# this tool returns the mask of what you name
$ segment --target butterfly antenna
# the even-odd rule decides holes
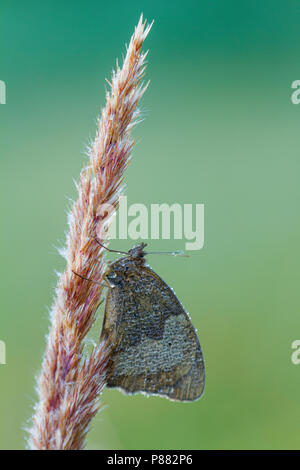
[[[147,252],[145,253],[146,255],[151,254],[161,254],[166,255],[175,256],[190,257],[182,250],[178,250],[180,251],[164,252]]]

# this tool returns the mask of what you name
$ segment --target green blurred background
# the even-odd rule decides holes
[[[7,343],[7,365],[0,365],[0,449],[23,448],[28,424],[35,400],[34,377],[40,366],[56,279],[55,270],[62,270],[65,264],[54,247],[63,245],[69,199],[77,197],[73,181],[86,161],[85,150],[95,131],[97,114],[104,103],[105,77],[109,78],[117,56],[120,60],[140,14],[155,22],[144,48],[149,48],[147,78],[152,82],[142,102],[143,121],[135,130],[136,143],[133,161],[127,173],[127,203],[205,203],[205,247],[200,251],[190,252],[190,258],[151,257],[151,266],[171,285],[190,314],[198,332],[206,363],[207,379],[205,395],[200,401],[190,404],[177,404],[158,397],[126,396],[115,390],[105,390],[101,399],[106,408],[95,418],[88,439],[88,448],[129,449],[158,449],[299,448],[300,420],[300,367],[291,363],[291,342],[300,337],[299,286],[299,239],[300,107],[291,103],[291,82],[300,78],[300,5],[298,1],[157,1],[144,1],[20,2],[2,0],[0,8],[0,77],[7,85],[7,104],[0,106],[1,203],[1,302],[0,339]],[[182,249],[185,242],[178,240],[150,242],[153,250]],[[133,241],[113,241],[112,248],[129,249]],[[101,309],[93,336],[97,338],[103,313]]]

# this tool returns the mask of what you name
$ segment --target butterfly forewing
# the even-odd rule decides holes
[[[102,333],[112,344],[112,353],[110,366],[107,376],[107,386],[120,388],[127,393],[143,392],[147,394],[155,394],[165,396],[173,400],[186,401],[192,401],[200,398],[204,389],[204,362],[197,335],[188,315],[172,290],[157,274],[139,260],[127,262],[129,258],[122,258],[111,265],[110,273],[118,279],[108,290]]]

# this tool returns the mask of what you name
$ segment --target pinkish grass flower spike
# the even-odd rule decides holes
[[[145,23],[141,17],[130,42],[122,67],[117,66],[111,77],[111,89],[106,95],[106,105],[101,114],[95,139],[90,148],[90,164],[81,171],[78,187],[78,197],[69,215],[69,227],[64,254],[66,261],[66,270],[59,275],[55,298],[51,311],[50,326],[45,354],[37,386],[38,398],[28,440],[30,449],[83,449],[90,423],[99,408],[99,395],[105,384],[105,376],[109,358],[109,346],[103,342],[95,346],[88,356],[84,351],[84,340],[94,322],[103,287],[102,278],[105,267],[103,256],[103,249],[96,240],[96,236],[102,244],[113,213],[100,210],[108,204],[117,211],[124,171],[129,163],[133,144],[130,131],[139,118],[138,103],[146,88],[141,83],[145,68],[146,53],[142,53],[142,45],[152,26]],[[98,284],[86,282],[72,271],[98,282]]]

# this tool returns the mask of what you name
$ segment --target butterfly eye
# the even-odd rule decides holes
[[[111,280],[112,279],[115,279],[117,276],[118,275],[114,272],[113,271],[110,275]]]

